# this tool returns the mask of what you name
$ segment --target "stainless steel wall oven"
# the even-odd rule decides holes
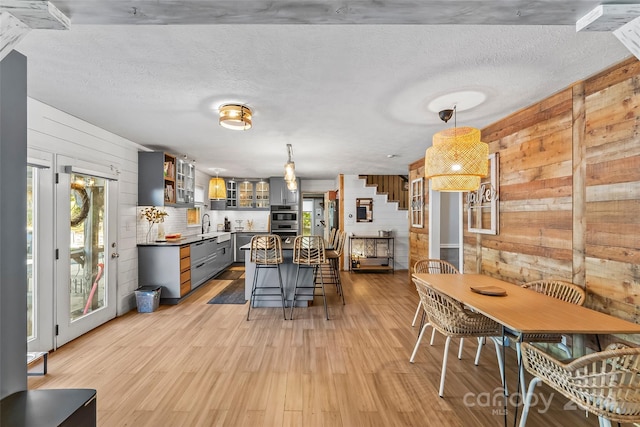
[[[284,239],[288,237],[294,237],[298,235],[299,231],[299,213],[296,205],[271,205],[270,222],[271,233],[279,235]]]

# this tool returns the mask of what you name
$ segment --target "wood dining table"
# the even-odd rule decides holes
[[[414,273],[413,278],[462,303],[466,306],[492,319],[503,326],[503,339],[505,327],[515,334],[533,334],[541,333],[574,335],[574,357],[584,354],[583,339],[575,339],[585,334],[640,334],[640,325],[582,306],[562,301],[496,278],[480,274],[436,274]],[[507,423],[506,398],[505,400],[505,427]]]
[[[439,291],[463,303],[467,306],[499,323],[513,331],[521,333],[606,334],[640,334],[640,325],[582,306],[562,301],[552,297],[532,291],[499,279],[480,274],[435,274],[417,273],[412,276]],[[492,294],[494,288],[504,289],[506,296],[486,295],[474,291],[470,288],[487,288]]]

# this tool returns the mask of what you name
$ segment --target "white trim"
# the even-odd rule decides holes
[[[436,259],[440,259],[441,235],[440,227],[441,223],[441,207],[440,192],[432,189],[431,180],[428,180],[429,184],[429,236],[428,240],[429,248],[429,258]]]
[[[75,173],[85,175],[89,175],[114,181],[118,180],[119,171],[112,166],[111,165],[111,169],[114,173],[103,171],[97,171],[97,170],[78,167],[74,165],[64,165],[63,168],[64,173],[69,173],[67,174]]]

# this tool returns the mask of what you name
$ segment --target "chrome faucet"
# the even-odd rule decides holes
[[[205,215],[207,218],[207,229],[206,227],[207,233],[210,229],[210,225],[211,225],[210,221],[210,217],[209,214],[205,213],[202,217],[202,234],[205,234]]]

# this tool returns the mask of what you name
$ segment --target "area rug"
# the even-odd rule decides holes
[[[235,280],[221,291],[221,292],[209,301],[208,304],[246,304],[245,293],[245,278],[240,278]]]

